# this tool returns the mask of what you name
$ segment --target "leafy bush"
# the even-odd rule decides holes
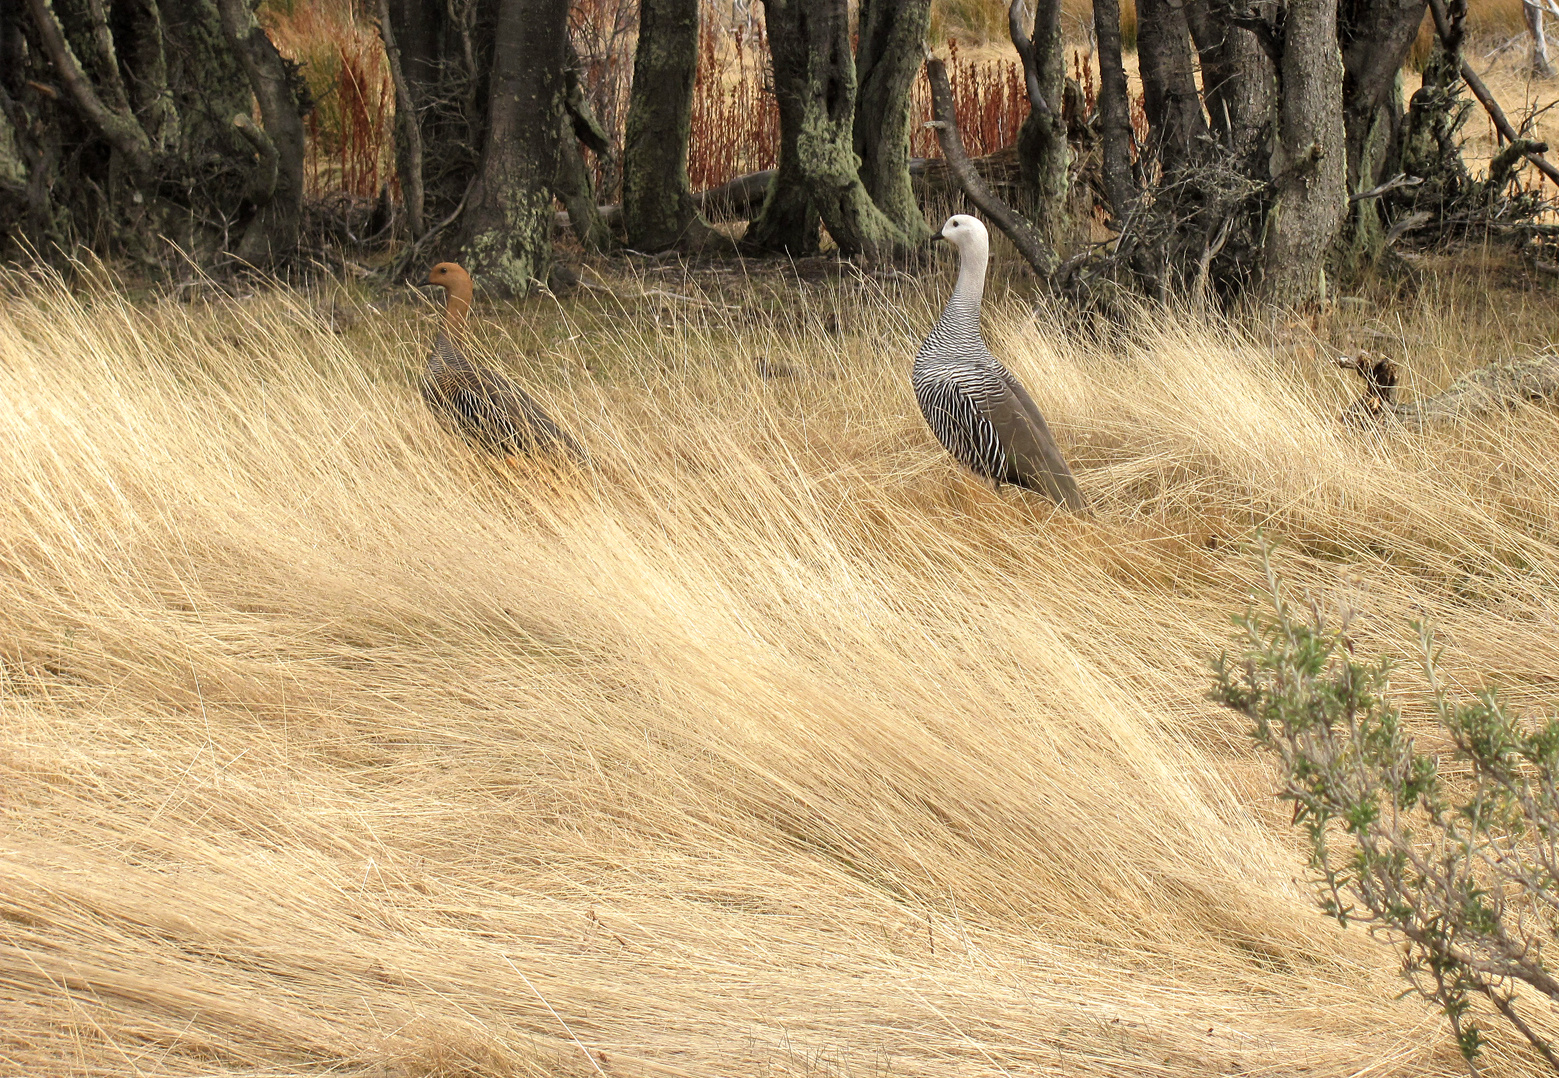
[[[1356,661],[1346,615],[1332,628],[1312,600],[1301,611],[1285,596],[1267,545],[1261,545],[1267,609],[1250,608],[1237,622],[1244,628],[1246,652],[1240,661],[1219,656],[1213,697],[1253,720],[1252,737],[1280,760],[1279,798],[1294,803],[1294,818],[1311,840],[1311,865],[1322,909],[1345,926],[1358,921],[1402,948],[1404,974],[1413,989],[1445,1010],[1464,1058],[1475,1075],[1483,1034],[1468,1012],[1473,998],[1483,995],[1559,1073],[1559,1056],[1516,1010],[1518,982],[1559,1001],[1559,981],[1544,963],[1544,949],[1559,927],[1559,720],[1535,727],[1514,715],[1491,689],[1466,702],[1455,700],[1439,685],[1439,653],[1429,629],[1417,624],[1434,717],[1448,739],[1459,768],[1442,770],[1442,755],[1420,751],[1404,726],[1399,708],[1386,697],[1391,660]]]

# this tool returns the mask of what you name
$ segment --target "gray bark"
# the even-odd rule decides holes
[[[908,168],[910,152],[910,94],[922,61],[923,44],[930,25],[930,0],[860,0],[856,61],[859,83],[853,127],[854,149],[860,160],[860,176],[869,196],[912,245],[932,235],[914,195]]]
[[[560,118],[566,103],[567,0],[501,0],[494,36],[487,133],[480,170],[463,216],[463,248],[468,268],[492,291],[506,295],[524,295],[546,281],[551,262],[552,184],[558,168],[560,145]]]
[[[1270,156],[1270,142],[1275,127],[1277,96],[1277,71],[1274,59],[1253,30],[1230,23],[1226,6],[1207,0],[1186,0],[1185,13],[1199,57],[1204,100],[1211,130],[1248,175],[1264,175]]]
[[[1067,216],[1070,154],[1062,104],[1066,77],[1060,0],[1036,0],[1031,33],[1025,33],[1022,21],[1023,0],[1013,0],[1009,8],[1009,33],[1023,65],[1031,109],[1020,131],[1017,144],[1020,170],[1038,216],[1040,227],[1055,243],[1069,227]]]
[[[1131,166],[1132,131],[1130,126],[1128,89],[1123,63],[1118,0],[1093,0],[1094,25],[1098,46],[1100,87],[1097,102],[1100,123],[1103,183],[1118,227],[1123,223],[1139,195]]]
[[[853,139],[856,81],[846,0],[765,0],[766,26],[774,59],[775,89],[784,128],[785,113],[791,113],[794,142],[782,139],[779,181],[798,175],[805,193],[843,254],[880,258],[906,254],[910,247],[907,236],[874,202],[862,181]],[[793,232],[806,215],[798,195],[779,189],[778,182],[753,230],[759,238],[782,232],[774,218],[785,216],[783,232]],[[794,157],[786,161],[787,149]]]
[[[653,253],[675,247],[702,249],[715,235],[695,210],[687,174],[687,162],[693,94],[698,55],[698,0],[640,0],[640,23],[623,154],[623,218],[630,248]]]
[[[1148,119],[1150,150],[1158,155],[1166,177],[1175,176],[1204,154],[1208,130],[1194,73],[1192,48],[1183,6],[1166,0],[1138,0],[1138,51],[1145,107]]]
[[[473,194],[488,140],[490,93],[500,0],[450,0],[446,3],[423,0],[388,0],[389,24],[396,43],[409,95],[415,106],[422,148],[421,179],[425,233],[423,239],[405,252],[417,262],[416,276],[425,274],[427,259],[455,258],[459,247],[454,234]],[[402,160],[404,149],[398,132],[398,167],[410,165]]]
[[[1426,12],[1425,0],[1356,0],[1341,5],[1338,31],[1344,70],[1344,118],[1347,140],[1349,188],[1354,192],[1369,188],[1388,178],[1385,174],[1393,162],[1390,155],[1378,152],[1381,145],[1395,145],[1402,112],[1395,90],[1398,75]],[[1366,146],[1373,141],[1377,149],[1375,154],[1366,155]]]
[[[1275,193],[1268,217],[1262,264],[1262,288],[1267,298],[1292,305],[1316,299],[1324,289],[1324,257],[1340,234],[1347,207],[1347,166],[1342,100],[1343,71],[1337,36],[1336,0],[1291,0],[1285,24],[1278,142],[1274,153],[1272,171]]]
[[[1555,73],[1550,61],[1544,26],[1544,10],[1541,0],[1524,0],[1523,5],[1524,16],[1532,41],[1530,65],[1533,74],[1540,78],[1551,78]]]

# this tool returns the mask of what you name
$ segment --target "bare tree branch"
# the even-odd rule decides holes
[[[1048,280],[1058,263],[1057,256],[1046,240],[1030,222],[990,191],[970,162],[957,127],[953,99],[944,64],[940,59],[927,58],[926,67],[931,86],[934,120],[929,124],[937,130],[938,140],[951,172],[966,195],[1005,233],[1036,272]]]
[[[1458,54],[1464,31],[1457,20],[1454,24],[1443,0],[1428,0],[1438,34],[1447,51],[1457,55],[1461,75],[1473,94],[1483,105],[1501,136],[1508,142],[1515,143],[1521,138],[1487,87],[1468,62]],[[1559,184],[1559,169],[1539,152],[1527,152],[1523,155],[1558,186]]]
[[[1026,90],[1032,110],[1044,117],[1055,118],[1055,111],[1044,98],[1038,77],[1037,62],[1033,44],[1022,23],[1027,13],[1024,0],[1011,0],[1008,12],[1009,29],[1012,42],[1019,55],[1024,73]]]
[[[127,108],[122,111],[109,108],[97,94],[65,37],[63,29],[53,9],[51,0],[28,0],[43,46],[71,97],[85,117],[126,160],[132,172],[142,176],[148,176],[153,170],[151,143],[145,131]]]

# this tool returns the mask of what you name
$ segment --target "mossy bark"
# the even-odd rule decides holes
[[[1387,98],[1377,106],[1375,121],[1355,153],[1350,145],[1349,172],[1357,171],[1358,180],[1349,180],[1350,194],[1367,188],[1365,181],[1373,177],[1383,177],[1398,163],[1402,81],[1399,73]],[[1382,212],[1383,198],[1362,198],[1350,205],[1347,230],[1336,256],[1336,270],[1340,283],[1357,282],[1380,257],[1386,233]]]
[[[640,0],[640,22],[623,155],[623,220],[630,248],[653,253],[673,248],[701,248],[715,235],[698,213],[691,194],[687,172],[693,91],[698,63],[698,0]]]
[[[1070,152],[1063,110],[1063,98],[1066,79],[1060,0],[1037,0],[1025,63],[1030,66],[1045,108],[1032,107],[1019,132],[1017,144],[1020,171],[1041,231],[1056,245],[1069,231]]]
[[[20,212],[0,212],[0,235],[47,255],[87,244],[100,253],[130,258],[152,268],[190,258],[208,266],[232,257],[265,264],[288,258],[296,249],[301,206],[304,92],[242,2],[230,11],[233,33],[223,23],[224,0],[141,0],[125,4],[32,1],[0,5],[0,100],[26,179],[7,196]],[[257,124],[250,113],[258,96],[263,120]]]
[[[558,171],[553,185],[554,192],[568,211],[571,225],[581,245],[588,251],[603,252],[612,250],[618,245],[597,204],[593,182],[575,134],[572,117],[565,114],[560,120],[560,147]]]
[[[488,132],[479,173],[463,217],[463,251],[468,269],[493,293],[512,296],[525,295],[547,280],[551,262],[552,184],[558,168],[560,148],[560,122],[566,101],[567,0],[503,0],[498,11],[490,83]]]
[[[782,140],[780,166],[763,211],[750,233],[756,242],[769,235],[785,236],[806,213],[800,209],[801,197],[779,187],[789,179],[798,177],[811,203],[842,253],[884,259],[907,253],[911,243],[901,228],[875,203],[863,183],[853,138],[856,81],[846,0],[765,0],[766,24],[774,61],[775,89],[784,127],[787,113],[795,138]],[[769,220],[771,213],[786,221]]]
[[[782,104],[779,110],[780,139],[776,167],[759,213],[750,223],[742,239],[742,248],[759,253],[783,253],[796,258],[816,255],[820,247],[820,218],[808,184],[800,166],[799,145],[802,111]],[[777,96],[787,100],[794,95],[781,94],[779,87],[791,87],[805,77],[801,59],[787,41],[776,42],[770,34],[773,82]]]
[[[914,195],[908,165],[910,154],[910,95],[921,65],[924,42],[930,25],[930,0],[860,0],[856,60],[859,83],[853,126],[854,149],[860,160],[859,174],[869,196],[913,245],[932,235]]]
[[[264,129],[247,122],[247,111],[235,115],[235,126],[255,146],[258,173],[248,189],[255,209],[235,253],[241,262],[270,268],[296,253],[301,233],[305,137],[296,69],[284,60],[256,20],[253,7],[245,0],[216,0],[223,28],[243,67],[260,108]]]

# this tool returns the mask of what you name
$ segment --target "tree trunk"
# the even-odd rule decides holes
[[[580,79],[581,65],[577,52],[570,41],[565,112],[562,118],[560,166],[554,192],[568,209],[571,224],[582,246],[588,251],[605,252],[617,248],[616,238],[600,212],[591,175],[580,148],[582,142],[599,158],[606,158],[610,149],[609,137],[591,110]]]
[[[560,118],[565,108],[568,0],[501,0],[494,36],[487,132],[481,167],[464,215],[463,246],[468,267],[499,295],[524,295],[546,280],[551,260],[552,186],[559,164]]]
[[[1188,0],[1184,9],[1201,64],[1203,96],[1211,130],[1246,175],[1263,176],[1269,163],[1276,118],[1277,68],[1273,58],[1253,31],[1230,23],[1228,7],[1208,0]]]
[[[616,246],[616,241],[597,204],[591,175],[580,149],[571,116],[566,114],[561,119],[559,168],[553,187],[555,195],[567,208],[571,226],[584,250],[596,252],[612,251]]]
[[[1158,156],[1165,178],[1174,176],[1205,155],[1207,128],[1194,73],[1193,55],[1183,6],[1166,0],[1138,0],[1138,56],[1143,85],[1144,105],[1149,124],[1149,150]]]
[[[1122,227],[1138,196],[1138,192],[1131,165],[1132,130],[1130,126],[1128,88],[1123,65],[1119,0],[1094,0],[1093,12],[1098,51],[1100,85],[1097,106],[1100,121],[1103,183],[1118,228]]]
[[[1346,0],[1339,7],[1338,28],[1344,71],[1344,119],[1346,135],[1349,191],[1357,192],[1382,182],[1395,154],[1375,152],[1366,159],[1366,143],[1394,147],[1399,133],[1401,106],[1394,91],[1398,75],[1425,16],[1426,0]]]
[[[1523,4],[1525,19],[1532,41],[1530,68],[1533,75],[1539,78],[1551,78],[1555,73],[1550,61],[1544,27],[1544,11],[1540,0],[1524,0]]]
[[[394,32],[389,0],[379,0],[380,32],[395,93],[395,145],[397,170],[407,217],[408,228],[413,239],[421,239],[426,231],[423,179],[423,143],[420,118],[397,39]]]
[[[1324,291],[1324,258],[1340,233],[1348,204],[1346,144],[1343,118],[1342,67],[1337,34],[1336,0],[1291,0],[1285,21],[1281,76],[1279,137],[1272,164],[1274,199],[1268,215],[1266,243],[1262,263],[1262,286],[1267,298],[1290,305],[1315,300]]]
[[[249,17],[239,19],[239,34],[230,34],[213,0],[139,0],[111,5],[102,0],[29,0],[0,4],[0,100],[26,180],[8,196],[23,203],[15,213],[5,211],[4,236],[49,257],[89,242],[98,253],[129,257],[153,269],[165,264],[174,250],[204,266],[232,255],[263,264],[291,254],[297,244],[301,202],[302,124],[299,85]],[[265,116],[264,127],[250,116],[257,95]],[[258,65],[259,85],[251,79],[251,62]]]
[[[768,30],[771,54],[774,93],[779,103],[780,140],[776,167],[759,213],[750,223],[741,241],[746,250],[761,253],[777,252],[800,258],[815,255],[820,247],[818,210],[800,163],[800,141],[803,112],[792,104],[800,98],[806,75],[806,58],[794,34],[776,37],[771,24]]]
[[[409,95],[415,108],[422,148],[421,183],[424,203],[425,243],[407,249],[405,256],[425,260],[458,255],[457,237],[443,230],[456,225],[468,206],[481,165],[481,151],[487,145],[493,47],[500,5],[499,0],[454,0],[434,4],[421,0],[388,0],[389,25],[396,44]],[[411,167],[402,138],[398,135],[398,166]],[[426,271],[419,263],[419,277]]]
[[[297,250],[302,222],[304,130],[295,84],[299,78],[294,67],[284,60],[256,20],[253,7],[244,0],[217,0],[223,28],[242,64],[261,111],[263,130],[256,128],[242,112],[233,121],[255,148],[260,165],[250,189],[256,208],[236,251],[237,258],[252,265],[269,266],[292,256]]]
[[[640,23],[623,153],[623,218],[630,248],[652,253],[676,247],[699,250],[715,235],[698,214],[692,198],[687,172],[692,103],[698,56],[698,0],[640,0]]]
[[[860,176],[869,196],[912,245],[921,243],[932,234],[913,192],[908,166],[910,154],[910,94],[922,60],[923,46],[930,24],[930,0],[860,0],[856,62],[859,84],[853,128],[854,149],[860,160]]]
[[[1066,77],[1060,0],[1037,0],[1031,35],[1024,35],[1021,24],[1022,0],[1013,0],[1009,13],[1009,33],[1019,53],[1030,98],[1030,111],[1020,130],[1017,143],[1019,165],[1024,184],[1030,193],[1040,228],[1054,244],[1069,228],[1068,213],[1070,153],[1062,105]]]
[[[785,113],[790,112],[795,134],[793,145],[782,139],[777,185],[789,174],[798,174],[806,193],[842,253],[877,258],[896,256],[910,249],[907,235],[875,204],[861,180],[859,159],[854,152],[853,127],[856,87],[846,0],[765,0],[766,24],[774,60],[775,89],[784,128]],[[775,189],[754,229],[759,237],[779,232],[779,222],[769,220],[771,205],[793,230],[804,216],[796,195]],[[783,158],[787,147],[795,156],[790,162]]]

